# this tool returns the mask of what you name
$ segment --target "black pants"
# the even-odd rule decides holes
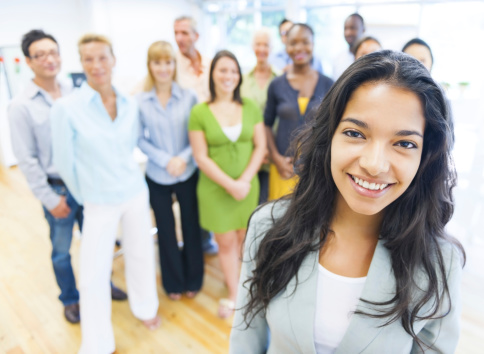
[[[187,181],[169,185],[161,185],[146,177],[149,189],[150,203],[154,212],[158,231],[158,244],[162,275],[162,283],[167,293],[182,293],[186,291],[199,291],[202,285],[204,269],[201,235],[201,230],[199,224],[196,190],[199,172],[195,172]],[[176,238],[174,216],[172,206],[172,193],[175,194],[180,206],[181,214],[181,222],[184,244],[183,249],[179,250]]]
[[[259,203],[259,205],[264,203],[267,202],[268,198],[269,175],[270,174],[266,171],[262,171],[261,169],[258,173],[259,182],[260,186]]]

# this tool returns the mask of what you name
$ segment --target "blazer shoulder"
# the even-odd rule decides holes
[[[255,229],[256,236],[260,236],[261,234],[265,234],[268,230],[275,222],[277,220],[283,217],[289,205],[289,201],[285,200],[276,200],[264,204],[258,207],[254,212],[251,217],[249,221],[249,226]]]

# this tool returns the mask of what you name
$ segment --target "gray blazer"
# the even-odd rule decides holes
[[[299,283],[295,292],[296,278],[292,279],[285,290],[272,300],[265,314],[257,315],[247,330],[240,310],[246,303],[248,294],[247,287],[242,284],[255,267],[253,259],[259,243],[272,223],[271,213],[277,218],[283,215],[285,208],[282,203],[265,205],[253,215],[249,227],[245,244],[244,258],[238,292],[235,317],[230,339],[230,353],[246,354],[251,353],[316,353],[314,343],[314,329],[319,255],[316,251],[305,258],[298,272]],[[384,320],[371,318],[367,316],[353,315],[348,328],[338,348],[335,353],[420,353],[421,351],[410,335],[403,329],[400,320],[383,327]],[[434,348],[425,352],[440,353],[454,353],[457,344],[460,330],[460,279],[462,268],[458,254],[449,246],[444,246],[443,251],[450,295],[452,300],[451,311],[441,319],[418,321],[414,324],[414,329],[420,339]],[[390,299],[395,292],[396,282],[392,271],[389,251],[384,246],[384,241],[380,240],[376,247],[362,295],[363,299],[380,302]],[[376,313],[370,306],[360,301],[357,309],[370,313]],[[421,315],[428,311],[430,306],[421,310]],[[442,311],[449,309],[445,301]]]

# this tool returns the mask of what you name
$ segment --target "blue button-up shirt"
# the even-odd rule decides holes
[[[193,174],[196,168],[188,138],[188,121],[192,107],[197,103],[197,99],[196,94],[192,90],[184,89],[174,82],[172,86],[171,96],[165,108],[162,107],[157,97],[155,88],[148,92],[143,92],[137,96],[140,109],[140,135],[138,143],[139,147],[148,157],[148,161],[146,171],[148,177],[157,183],[165,185],[169,185],[185,181]],[[174,157],[181,157],[187,164],[185,172],[177,178],[169,174],[166,169],[168,163]]]
[[[53,106],[51,112],[51,120],[53,143],[53,161],[65,183],[78,203],[90,202],[96,204],[117,204],[127,201],[143,190],[146,186],[142,173],[132,154],[138,140],[138,105],[134,99],[123,95],[116,90],[117,118],[113,121],[105,109],[100,94],[84,82],[79,90],[68,96],[57,101]]]
[[[33,81],[29,81],[23,91],[13,99],[8,108],[8,114],[13,151],[18,161],[18,165],[25,176],[33,193],[49,211],[54,208],[60,203],[60,197],[48,183],[47,178],[61,178],[52,162],[51,137],[51,130],[49,118],[49,114],[54,101],[48,92],[36,85]],[[62,97],[71,92],[71,87],[60,83]]]

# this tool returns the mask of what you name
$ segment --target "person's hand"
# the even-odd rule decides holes
[[[266,148],[266,152],[263,159],[262,164],[266,164],[270,163],[269,154],[268,150]]]
[[[64,196],[60,196],[60,201],[58,205],[54,208],[50,210],[50,213],[56,218],[66,218],[69,214],[71,210],[66,201],[66,197]]]
[[[274,160],[274,162],[279,173],[281,177],[281,178],[286,179],[293,177],[294,173],[293,163],[293,159],[290,157],[280,156]]]
[[[246,198],[250,191],[251,186],[250,182],[247,181],[242,179],[240,179],[233,181],[233,183],[226,190],[235,200],[240,201]]]
[[[169,162],[166,169],[168,173],[174,177],[177,177],[181,175],[185,172],[186,168],[186,163],[182,158],[178,157],[173,157]]]

